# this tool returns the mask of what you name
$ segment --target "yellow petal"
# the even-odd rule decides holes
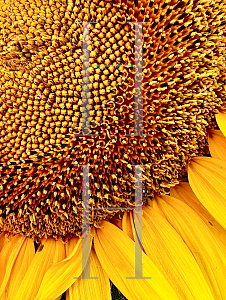
[[[143,220],[143,245],[146,253],[169,281],[174,288],[180,299],[214,299],[196,261],[180,236],[165,218],[154,209],[150,207],[144,207],[143,211],[144,215]]]
[[[170,188],[170,195],[175,198],[182,200],[184,202],[194,210],[198,212],[199,210],[201,213],[202,214],[209,214],[207,210],[205,208],[201,203],[194,193],[190,186],[188,182],[180,182],[180,183]]]
[[[14,265],[20,251],[22,247],[26,240],[26,236],[17,235],[12,238],[6,242],[0,254],[0,264],[1,268],[0,277],[0,297],[2,296],[3,292],[4,292],[9,279]]]
[[[91,300],[95,299],[102,300],[111,300],[110,284],[109,279],[107,275],[103,269],[99,261],[95,252],[94,247],[91,248],[90,259],[90,276],[92,277],[96,277],[98,278],[86,279],[80,279],[75,281],[73,285],[69,288],[69,292],[68,299],[72,300],[76,299],[83,300]]]
[[[133,241],[134,239],[133,230],[131,222],[131,212],[126,212],[123,214],[122,223],[122,229]]]
[[[66,257],[69,257],[70,255],[74,250],[79,241],[79,237],[72,237],[65,245],[66,253]]]
[[[216,115],[216,120],[220,129],[224,135],[225,137],[226,135],[226,113],[220,112]]]
[[[79,240],[79,238],[78,237],[74,237],[70,239],[65,245],[66,253],[67,257],[72,253],[77,244]],[[66,290],[66,300],[70,300],[79,299],[78,297],[79,297],[78,291],[76,291],[75,290],[74,295],[73,295],[71,287],[75,284],[74,283],[69,287],[70,288]],[[82,273],[81,273],[76,277],[81,277],[82,275]]]
[[[226,245],[226,231],[214,218],[198,199],[191,188],[188,182],[180,182],[179,184],[174,187],[170,188],[170,195],[173,197],[178,199],[182,201],[190,207],[192,208],[192,210],[196,212],[199,216],[205,223],[218,239],[218,242],[224,243],[224,240]]]
[[[135,242],[130,239],[125,233],[111,223],[105,221],[103,223],[102,221],[103,229],[97,229],[95,239],[94,237],[95,249],[100,263],[111,280],[124,295],[129,300],[148,300],[153,299],[157,300],[162,299],[178,299],[174,291],[168,282],[158,269],[153,263],[147,255],[143,254],[143,277],[151,277],[151,279],[131,279],[126,277],[134,277],[134,258]]]
[[[34,300],[45,300],[54,299],[60,295],[70,287],[82,273],[82,239],[79,239],[76,245],[68,257],[62,261],[52,266],[46,273],[44,277],[37,296]],[[90,248],[92,239],[91,237],[90,244]],[[70,239],[69,241],[68,243],[70,243]]]
[[[20,250],[17,258],[11,272],[9,281],[8,282],[6,289],[8,292],[8,298],[11,299],[15,299],[15,296],[22,281],[34,257],[35,253],[34,244],[32,239],[26,238],[26,239],[22,246]]]
[[[213,233],[203,221],[191,208],[181,201],[175,198],[168,196],[162,196],[160,197],[155,197],[155,199],[168,220],[182,238],[187,246],[190,250],[195,258],[210,288],[215,299],[226,299],[226,276],[225,278],[226,270],[226,247],[218,244],[218,242]],[[199,297],[196,299],[207,299],[205,298]]]
[[[226,139],[222,132],[219,130],[209,130],[208,133],[208,140],[209,148],[211,155],[213,158],[217,158],[222,160],[226,160]]]
[[[112,223],[120,229],[122,230],[122,220],[117,218],[112,218],[114,219],[110,222]]]
[[[197,157],[193,158],[188,166],[188,173],[189,183],[192,189],[199,200],[204,206],[223,227],[226,228],[226,166],[226,162],[218,159],[206,157]]]
[[[55,264],[65,258],[65,251],[64,244],[60,240],[56,241],[52,238],[44,239],[42,241],[43,248],[39,248],[35,255],[25,276],[24,277],[19,289],[14,300],[28,300],[35,299],[41,284],[43,278],[48,269],[54,264]]]

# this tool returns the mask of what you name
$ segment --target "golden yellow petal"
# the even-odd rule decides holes
[[[180,182],[180,183],[170,188],[170,195],[173,197],[181,200],[191,207],[194,210],[198,212],[199,210],[201,213],[202,214],[207,213],[209,214],[207,210],[205,208],[201,203],[194,193],[190,186],[188,182]]]
[[[82,271],[82,239],[78,239],[77,243],[72,251],[67,258],[52,266],[46,273],[44,277],[37,296],[34,300],[45,300],[54,299],[60,295],[70,287],[77,279],[81,275]],[[90,248],[91,246],[92,237],[90,240]],[[70,244],[70,239],[69,242]],[[74,247],[74,242],[73,245]]]
[[[70,241],[65,244],[66,254],[67,258],[75,248],[79,240],[79,237],[74,237],[70,239]],[[69,288],[69,289],[66,290],[66,300],[70,300],[70,299],[74,300],[73,294],[71,293],[72,289],[71,291],[71,286],[73,286],[74,282]],[[81,276],[81,275],[82,274],[78,275]]]
[[[218,237],[218,242],[222,243],[226,242],[226,231],[214,218],[198,199],[191,188],[188,182],[180,182],[179,184],[174,187],[170,188],[170,195],[175,198],[179,199],[192,208],[192,210],[196,212],[214,234],[217,239]]]
[[[160,197],[155,197],[155,200],[158,204],[160,208],[165,214],[166,218],[175,229],[184,241],[194,256],[210,288],[215,299],[226,299],[226,276],[225,278],[226,270],[226,246],[222,246],[222,244],[218,244],[218,240],[216,239],[214,234],[198,215],[188,206],[178,199],[168,196],[162,196]],[[196,299],[203,299],[201,297]]]
[[[122,231],[111,223],[105,221],[102,222],[103,228],[96,230],[97,234],[94,239],[96,253],[102,266],[111,280],[124,295],[130,300],[148,300],[153,299],[157,300],[162,299],[178,299],[173,289],[165,278],[153,263],[148,256],[143,253],[143,277],[151,277],[151,279],[134,279],[134,257],[135,243]]]
[[[94,278],[90,279],[80,279],[75,281],[73,285],[69,288],[69,292],[68,299],[72,300],[76,299],[85,300],[91,300],[95,299],[102,300],[111,300],[110,284],[109,279],[107,275],[103,269],[99,261],[95,252],[94,247],[91,248],[90,259],[90,276]]]
[[[68,257],[73,251],[78,243],[79,239],[79,237],[72,237],[65,245],[66,253],[66,257]]]
[[[224,135],[225,137],[226,135],[226,113],[220,112],[217,114],[216,115],[216,120],[220,129]]]
[[[121,219],[113,218],[113,220],[111,222],[120,229],[122,230],[122,220]]]
[[[9,281],[8,282],[6,289],[8,291],[8,295],[9,299],[15,299],[16,294],[23,279],[34,257],[35,253],[34,244],[32,239],[26,238],[26,239],[22,246],[20,250],[17,258],[11,272]]]
[[[44,239],[42,241],[43,249],[41,246],[38,250],[35,255],[25,276],[24,277],[22,282],[16,295],[14,300],[28,300],[35,299],[39,289],[44,276],[47,271],[51,266],[64,259],[65,255],[65,251],[64,244],[59,240],[57,241],[52,238]]]
[[[0,264],[1,268],[0,277],[0,297],[2,296],[8,282],[14,265],[18,257],[18,255],[22,247],[26,240],[26,236],[17,235],[5,242],[4,246],[0,254]]]
[[[222,132],[219,130],[209,130],[208,133],[208,140],[209,148],[211,155],[213,158],[217,158],[222,160],[226,160],[226,139]]]
[[[134,239],[133,230],[131,222],[131,212],[126,212],[123,214],[122,223],[122,229],[133,241]]]
[[[188,175],[189,183],[192,189],[199,200],[204,206],[223,227],[226,228],[226,171],[226,162],[218,159],[206,157],[197,157],[193,158],[188,166]]]
[[[143,245],[146,253],[169,281],[174,288],[179,298],[188,300],[199,299],[214,299],[211,292],[196,261],[180,236],[165,218],[153,208],[144,207],[143,212],[144,216],[142,221],[143,223]]]

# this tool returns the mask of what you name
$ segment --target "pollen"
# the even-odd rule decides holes
[[[226,0],[158,0],[124,1],[44,0],[0,0],[0,211],[0,230],[12,235],[20,233],[36,239],[49,236],[64,238],[82,234],[84,195],[88,190],[89,198],[90,225],[98,227],[102,221],[122,216],[122,211],[135,205],[135,168],[138,164],[142,169],[143,203],[155,193],[168,193],[170,187],[186,178],[186,166],[191,156],[208,155],[206,133],[207,129],[216,127],[214,116],[225,103],[226,91]],[[88,178],[89,184],[84,186],[84,166],[89,168]],[[142,108],[136,113],[135,109],[142,101]],[[142,133],[137,134],[135,129],[140,126]]]

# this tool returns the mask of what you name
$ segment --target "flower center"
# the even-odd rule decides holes
[[[161,1],[157,3],[140,1],[138,7],[130,1],[126,4],[116,4],[120,1],[85,1],[65,0],[60,3],[56,0],[24,1],[0,0],[0,133],[0,209],[1,215],[0,230],[13,234],[22,233],[35,238],[46,236],[62,237],[81,234],[83,215],[83,194],[89,192],[90,225],[98,227],[103,219],[110,219],[114,216],[121,217],[123,209],[134,206],[135,182],[135,166],[142,165],[144,200],[155,193],[166,193],[168,189],[186,176],[185,168],[190,156],[207,154],[206,129],[215,126],[214,115],[225,99],[225,8],[220,5],[220,1]],[[84,178],[84,168],[89,168],[89,177]],[[135,128],[140,127],[139,134]]]

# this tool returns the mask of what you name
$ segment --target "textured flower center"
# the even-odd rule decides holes
[[[225,8],[220,1],[148,1],[139,1],[139,6],[129,1],[98,1],[56,0],[25,1],[0,0],[0,199],[0,229],[13,234],[22,233],[31,237],[81,235],[83,214],[82,195],[84,188],[83,166],[89,166],[90,212],[90,225],[98,226],[102,219],[110,219],[116,215],[120,216],[120,208],[134,206],[135,174],[135,165],[142,165],[144,195],[151,197],[154,192],[164,193],[186,175],[185,166],[191,156],[206,154],[206,128],[216,126],[212,118],[225,99],[225,21]],[[143,96],[142,127],[143,135],[134,135],[134,99]],[[89,116],[89,134],[83,133],[85,116]],[[89,61],[85,61],[84,42],[88,43]],[[138,33],[134,22],[142,22],[142,34]],[[89,62],[89,76],[84,75],[84,64]],[[90,33],[85,37],[84,22],[90,22],[86,27]],[[136,87],[138,82],[142,88],[142,94]],[[139,68],[143,69],[142,74],[136,74]]]

